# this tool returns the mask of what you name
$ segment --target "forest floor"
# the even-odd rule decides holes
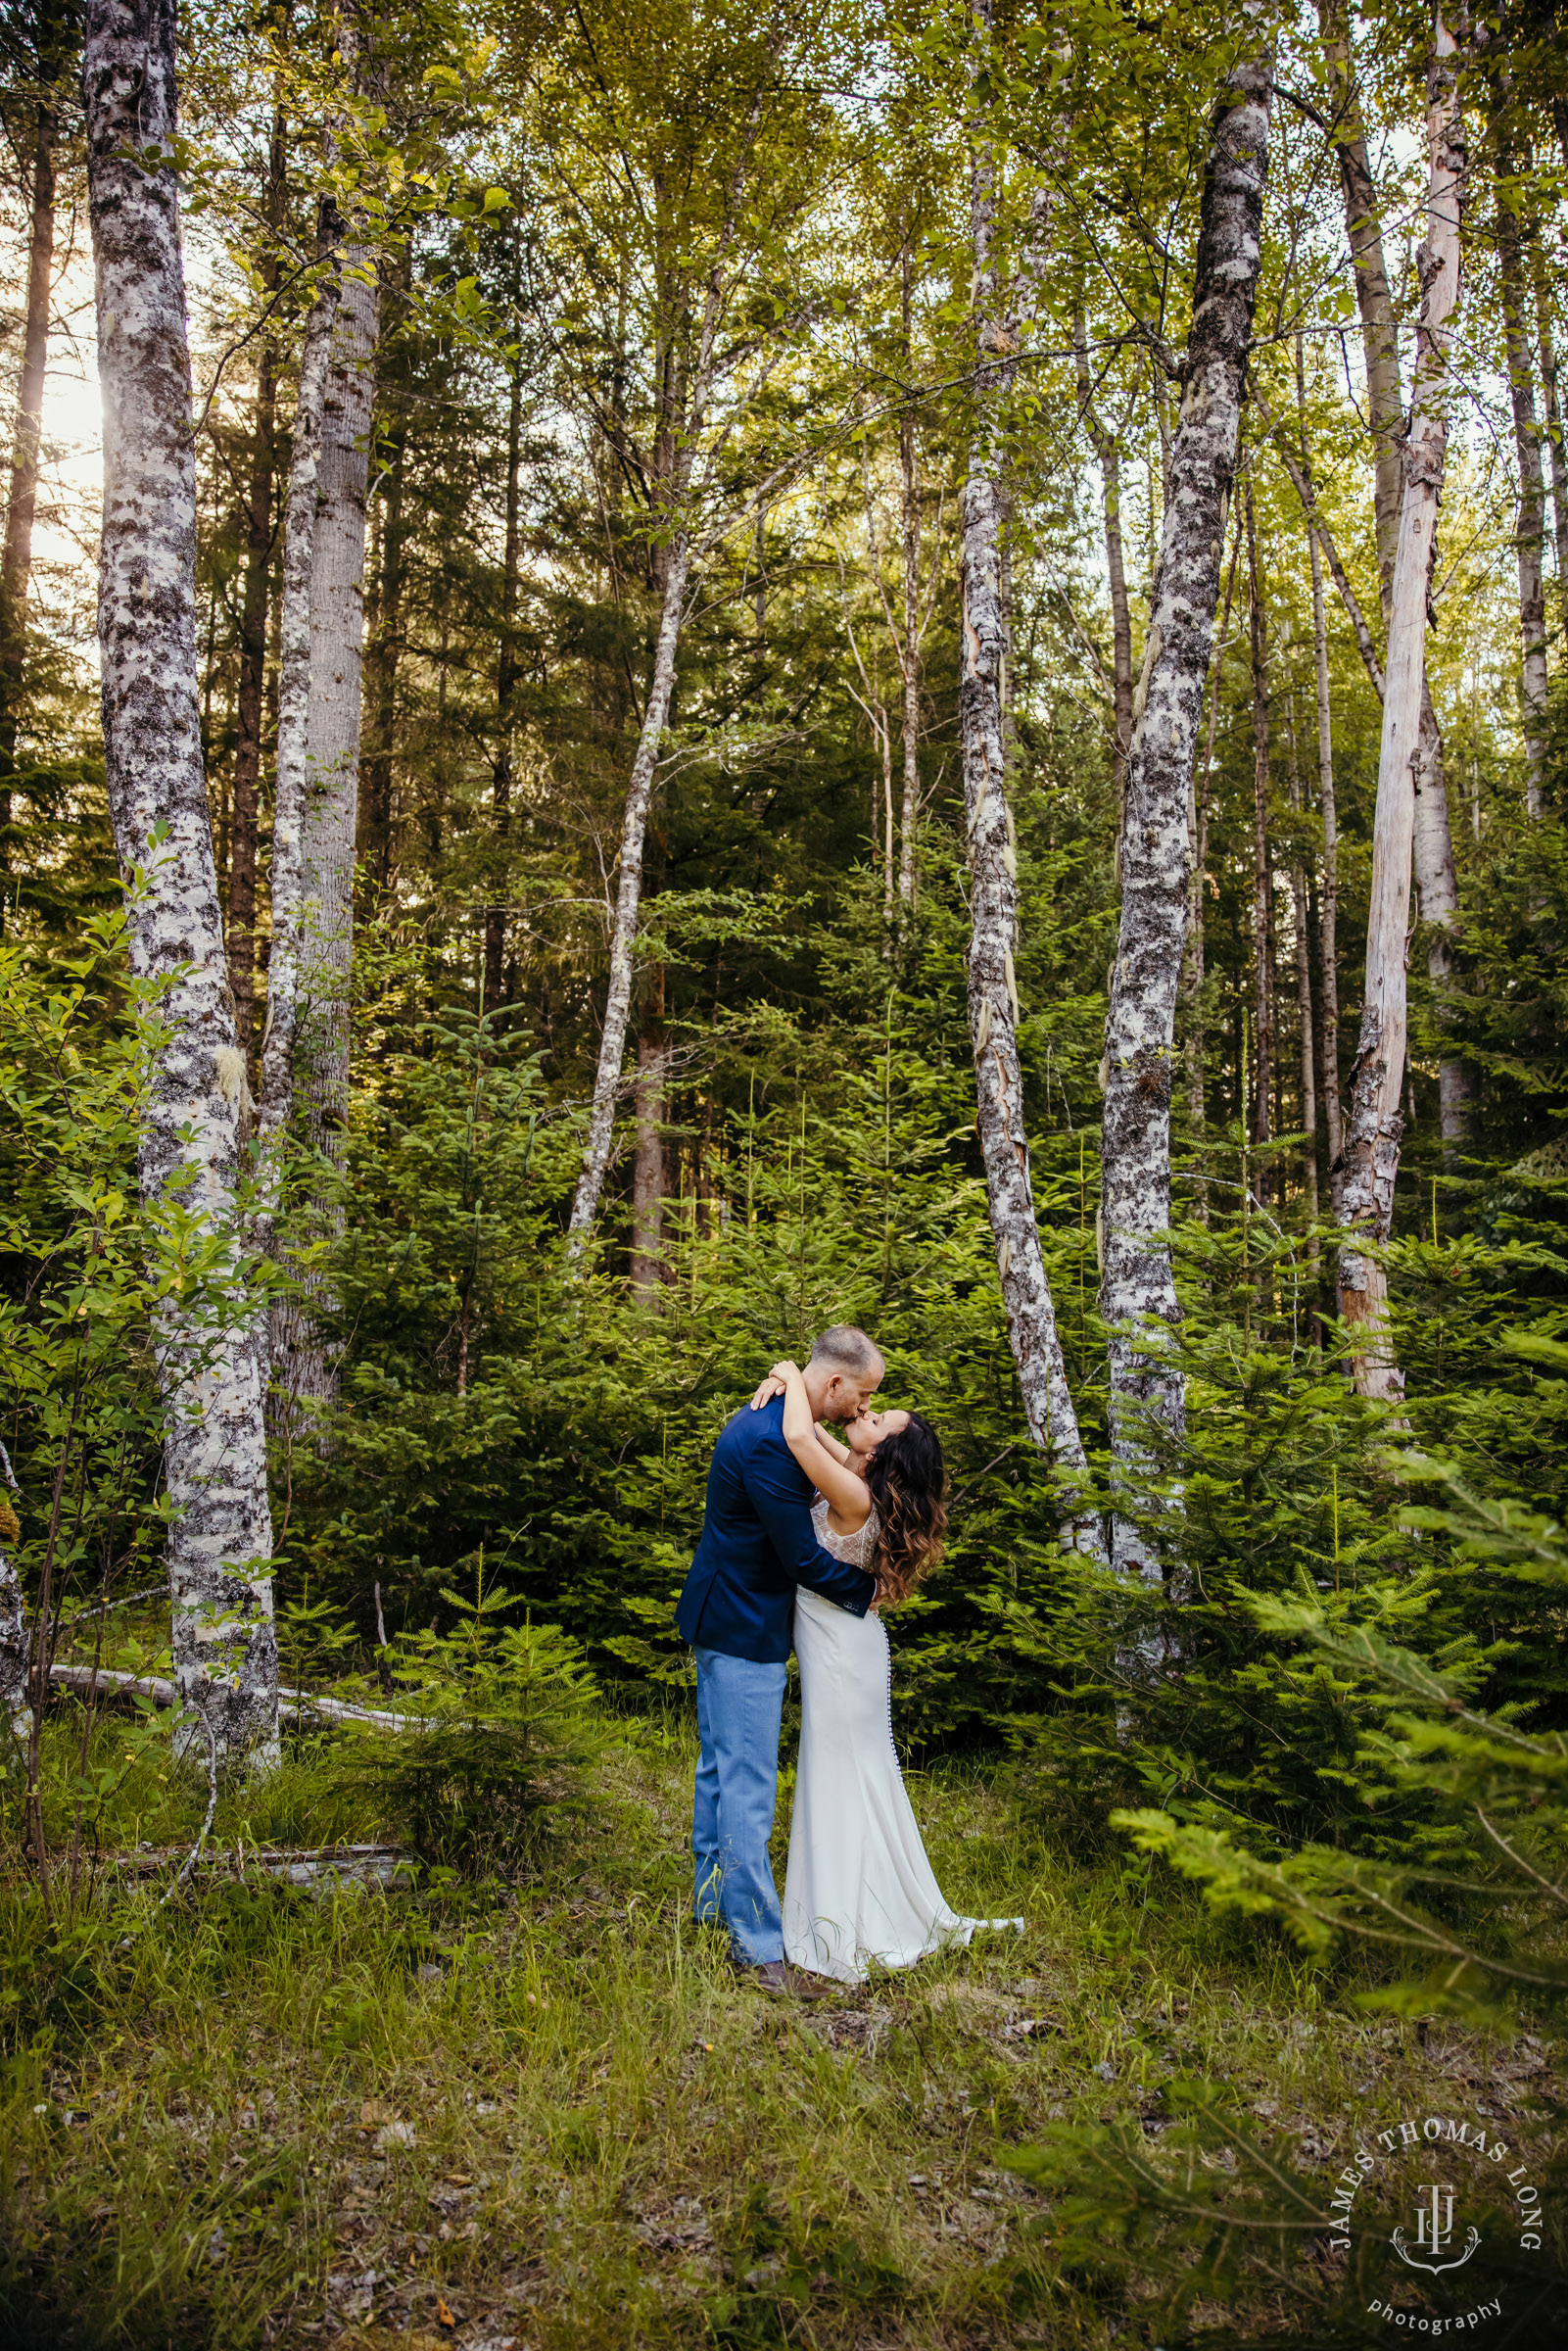
[[[1462,2110],[1527,2136],[1549,2105],[1555,2052],[1529,2036],[1486,2039],[1357,2012],[1349,1980],[1308,1971],[1270,1929],[1227,1925],[1118,1855],[1074,1862],[1028,1785],[947,1764],[911,1784],[940,1882],[958,1908],[1028,1922],[818,2008],[784,2006],[739,1986],[685,1914],[690,1732],[676,1718],[631,1727],[600,1771],[600,1798],[513,1886],[306,1891],[234,1875],[233,1844],[324,1843],[352,1831],[330,1749],[308,1748],[261,1797],[220,1809],[212,1856],[191,1892],[160,1909],[155,1889],[79,1906],[76,1924],[45,1937],[31,1891],[0,1887],[0,2023],[10,2054],[0,2081],[0,2340],[11,2346],[319,2344],[534,2351],[647,2345],[897,2351],[1155,2341],[1114,2274],[1060,2264],[1047,2202],[1008,2173],[1007,2154],[1054,2121],[1122,2120],[1158,2143],[1176,2077],[1215,2080],[1308,2171],[1333,2175],[1373,2114]],[[117,1792],[113,1829],[194,1833],[202,1791],[172,1783]],[[95,1760],[125,1745],[111,1723],[94,1734]]]

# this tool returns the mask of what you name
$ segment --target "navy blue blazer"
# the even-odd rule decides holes
[[[731,1419],[718,1440],[709,1469],[703,1527],[677,1608],[677,1626],[688,1643],[758,1662],[784,1662],[791,1648],[795,1589],[803,1583],[855,1615],[864,1616],[876,1595],[876,1579],[820,1547],[810,1518],[811,1485],[783,1437],[784,1399],[779,1396],[756,1413],[745,1407]]]

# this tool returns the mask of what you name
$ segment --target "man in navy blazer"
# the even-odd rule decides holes
[[[784,1964],[781,1908],[768,1852],[776,1806],[779,1737],[796,1588],[802,1583],[862,1617],[876,1597],[876,1579],[820,1547],[810,1517],[812,1486],[784,1440],[782,1398],[734,1415],[721,1434],[709,1468],[703,1527],[678,1606],[677,1627],[695,1652],[700,1748],[693,1806],[694,1917],[724,1921],[736,1964],[765,1991],[811,1995],[811,1987]],[[818,1337],[803,1374],[813,1415],[824,1422],[847,1424],[865,1412],[884,1373],[882,1358],[863,1330],[838,1324]]]

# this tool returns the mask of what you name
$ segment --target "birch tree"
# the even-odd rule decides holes
[[[1528,316],[1527,227],[1520,212],[1525,199],[1518,158],[1512,148],[1504,115],[1497,158],[1496,225],[1503,344],[1519,488],[1515,541],[1521,654],[1521,715],[1525,748],[1527,811],[1533,821],[1541,817],[1546,757],[1546,708],[1547,687],[1545,606],[1543,562],[1545,506],[1541,441],[1535,392],[1535,357]]]
[[[1133,708],[1125,809],[1120,838],[1122,903],[1108,1020],[1102,1142],[1104,1255],[1100,1307],[1107,1323],[1114,1457],[1123,1494],[1147,1500],[1147,1425],[1152,1419],[1174,1441],[1185,1427],[1182,1384],[1164,1342],[1180,1318],[1167,1238],[1170,1216],[1170,1118],[1175,1018],[1189,893],[1189,801],[1214,630],[1228,504],[1236,465],[1242,395],[1260,263],[1262,209],[1268,167],[1272,51],[1259,9],[1247,16],[1258,36],[1222,87],[1216,104],[1205,175],[1189,334],[1148,634]],[[1153,1580],[1161,1573],[1157,1552],[1129,1515],[1117,1512],[1113,1547],[1117,1567]]]
[[[229,967],[241,1048],[249,1054],[253,1039],[255,992],[258,836],[268,602],[272,574],[272,504],[275,469],[279,351],[275,335],[264,336],[259,358],[250,467],[244,497],[246,546],[241,605],[237,734],[234,755],[227,938]],[[267,292],[275,295],[279,275],[276,253],[286,190],[286,124],[281,104],[274,104],[263,201],[269,242],[261,276]]]
[[[379,278],[376,251],[360,236],[346,243],[323,393],[310,587],[310,650],[305,802],[301,832],[300,1009],[294,1037],[293,1117],[312,1193],[307,1213],[312,1230],[329,1238],[341,1229],[341,1177],[347,1128],[350,1039],[349,984],[354,934],[354,893],[361,721],[366,500],[378,325]],[[294,1402],[329,1407],[337,1396],[337,1357],[322,1324],[331,1303],[323,1277],[311,1275],[287,1315],[282,1358],[273,1362],[274,1378]]]
[[[1407,1031],[1406,945],[1425,683],[1427,605],[1447,449],[1449,331],[1459,293],[1460,215],[1467,164],[1452,36],[1439,12],[1427,75],[1428,196],[1426,232],[1417,266],[1422,291],[1413,373],[1410,425],[1402,455],[1403,488],[1389,619],[1388,655],[1373,841],[1363,1006],[1347,1117],[1338,1282],[1340,1314],[1349,1333],[1354,1381],[1361,1394],[1397,1404],[1404,1386],[1387,1332],[1387,1273],[1377,1258],[1354,1245],[1360,1235],[1380,1244],[1390,1233],[1402,1126],[1401,1109]]]
[[[1297,337],[1297,369],[1311,588],[1319,808],[1323,840],[1318,930],[1321,984],[1321,1063],[1326,1143],[1334,1213],[1339,1216],[1343,1180],[1342,1154],[1343,1145],[1339,1071],[1339,1014],[1337,949],[1338,887],[1338,817],[1322,555],[1311,491],[1310,456],[1306,437],[1306,393],[1303,338]]]
[[[924,629],[921,613],[921,523],[915,413],[912,396],[906,400],[899,426],[903,610],[902,672],[903,694],[902,751],[902,792],[900,823],[899,899],[906,916],[914,912],[916,892],[916,841],[920,808],[921,646]],[[912,268],[911,232],[907,222],[900,255],[902,346],[906,381],[912,377]],[[933,555],[933,587],[939,552]]]
[[[303,908],[303,838],[307,797],[311,658],[311,600],[324,398],[341,285],[329,248],[305,331],[296,403],[286,511],[280,606],[280,675],[270,883],[271,931],[266,1018],[261,1052],[260,1133],[266,1199],[275,1208],[281,1148],[292,1118],[295,1035],[298,1017]]]
[[[1079,414],[1095,454],[1101,477],[1102,510],[1113,638],[1112,687],[1115,733],[1114,777],[1119,820],[1125,801],[1127,763],[1130,750],[1134,687],[1131,622],[1126,585],[1122,536],[1120,453],[1117,435],[1106,425],[1096,408],[1089,365],[1086,321],[1081,302],[1074,313],[1073,342]]]
[[[138,1173],[144,1197],[237,1246],[235,1184],[244,1074],[228,986],[200,733],[195,598],[196,486],[176,168],[175,18],[173,0],[87,0],[83,74],[104,433],[104,492],[98,624],[107,781],[117,850],[130,891],[128,925],[132,970],[164,984],[162,1029],[147,1075]],[[173,1516],[167,1544],[176,1686],[202,1716],[222,1760],[263,1767],[277,1760],[277,1669],[269,1566],[271,1542],[260,1368],[253,1333],[239,1313],[218,1332],[190,1328],[173,1294],[163,1303],[155,1335],[165,1420],[165,1474]]]
[[[776,25],[765,42],[726,182],[722,212],[702,288],[697,329],[689,352],[679,350],[673,338],[668,360],[685,393],[669,421],[669,443],[655,468],[661,534],[662,601],[639,738],[628,786],[616,868],[616,891],[610,927],[608,985],[584,1154],[568,1222],[568,1254],[579,1261],[597,1214],[610,1158],[632,995],[649,809],[675,683],[677,655],[694,556],[705,535],[699,516],[702,498],[713,486],[718,450],[729,438],[721,429],[714,446],[703,446],[717,393],[740,356],[721,343],[721,330],[735,296],[745,211],[764,113],[773,98],[784,36]],[[678,338],[679,310],[666,328]]]
[[[1330,134],[1340,169],[1347,230],[1360,319],[1374,462],[1374,515],[1385,636],[1392,627],[1391,606],[1402,511],[1404,424],[1397,324],[1385,261],[1380,204],[1369,159],[1352,38],[1351,0],[1318,0],[1322,44],[1334,109]],[[1429,926],[1428,976],[1440,1001],[1453,978],[1451,933],[1457,920],[1458,896],[1447,797],[1442,736],[1423,670],[1420,721],[1420,764],[1416,775],[1412,841],[1413,875],[1420,917]],[[1449,1053],[1440,1061],[1440,1116],[1446,1152],[1452,1156],[1465,1138],[1473,1106],[1475,1080],[1461,1057]]]
[[[1264,1146],[1272,1140],[1270,1085],[1273,1074],[1274,1012],[1271,962],[1272,923],[1269,827],[1271,722],[1266,614],[1259,584],[1253,482],[1249,474],[1244,493],[1250,598],[1249,611],[1254,752],[1252,934],[1253,983],[1251,1034],[1254,1104],[1252,1127],[1254,1144]],[[1267,1179],[1263,1161],[1254,1160],[1255,1195],[1260,1206],[1267,1197]]]
[[[968,1005],[988,1206],[1009,1336],[1030,1436],[1060,1473],[1070,1540],[1089,1557],[1106,1558],[1099,1515],[1087,1505],[1088,1466],[1066,1368],[1033,1202],[1017,1034],[1020,1009],[1014,953],[1018,936],[1016,829],[1007,798],[1004,707],[1007,621],[1003,596],[1004,417],[1023,317],[1004,301],[998,264],[997,163],[983,119],[992,27],[992,0],[972,0],[970,201],[975,328],[974,412],[961,508],[961,619],[960,726],[971,889]],[[1041,261],[1049,200],[1042,189],[1036,199],[1023,276]]]

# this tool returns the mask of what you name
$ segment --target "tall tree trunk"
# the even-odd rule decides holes
[[[920,804],[919,751],[921,692],[920,675],[920,513],[913,392],[911,388],[900,418],[900,456],[904,627],[903,648],[902,797],[900,824],[899,901],[906,915],[913,914],[916,897],[916,845]],[[911,328],[912,289],[912,258],[909,235],[905,236],[901,259],[901,295],[904,368],[907,383],[912,379]]]
[[[662,585],[662,607],[643,717],[627,794],[610,946],[609,984],[584,1159],[569,1217],[567,1243],[570,1262],[579,1263],[597,1211],[610,1155],[632,989],[637,930],[642,884],[642,852],[660,744],[673,694],[679,638],[693,552],[686,506],[693,465],[716,377],[716,342],[726,293],[729,263],[764,103],[783,35],[776,30],[769,42],[728,188],[725,214],[708,276],[696,351],[688,380],[667,352],[660,370],[680,387],[667,403],[655,471],[671,535],[650,537],[650,569]],[[661,304],[661,317],[674,317],[677,305]]]
[[[1212,654],[1209,715],[1202,756],[1197,763],[1189,793],[1188,829],[1191,863],[1188,897],[1188,916],[1181,987],[1186,1009],[1185,1026],[1189,1122],[1195,1134],[1202,1134],[1206,1122],[1207,1040],[1204,1002],[1206,968],[1206,920],[1205,897],[1209,829],[1209,791],[1216,733],[1224,652],[1228,642],[1240,545],[1240,518],[1238,514],[1227,575],[1220,625]],[[1197,1214],[1207,1220],[1207,1205],[1200,1199]]]
[[[272,501],[276,452],[277,344],[269,334],[262,343],[259,362],[250,470],[245,500],[246,552],[241,609],[237,734],[234,757],[227,935],[229,971],[241,1049],[249,1056],[254,1036],[258,819],[269,599],[273,541]],[[280,105],[273,112],[264,207],[269,231],[281,229],[286,176],[284,115]],[[277,276],[276,250],[269,244],[262,272],[264,286],[275,291]]]
[[[1368,917],[1365,990],[1346,1130],[1339,1304],[1351,1340],[1354,1378],[1360,1393],[1397,1404],[1404,1388],[1388,1328],[1386,1271],[1354,1244],[1358,1233],[1381,1243],[1390,1233],[1402,1126],[1401,1107],[1407,1032],[1406,954],[1417,774],[1420,758],[1427,603],[1445,464],[1449,402],[1448,332],[1459,292],[1459,220],[1466,163],[1451,36],[1439,15],[1428,75],[1429,186],[1427,231],[1417,269],[1422,293],[1412,390],[1411,424],[1403,456],[1404,486],[1391,611]]]
[[[1314,1024],[1311,989],[1307,880],[1304,865],[1298,855],[1290,865],[1298,1007],[1300,1089],[1304,1149],[1303,1177],[1312,1237],[1308,1244],[1310,1265],[1315,1281],[1318,1258],[1315,1230],[1319,1210],[1316,1090],[1314,1057]],[[1299,816],[1305,807],[1292,694],[1287,710],[1292,812]]]
[[[293,1116],[295,1040],[299,1015],[303,913],[303,844],[309,765],[311,659],[311,610],[324,399],[340,292],[339,258],[333,250],[323,207],[322,277],[306,325],[294,420],[279,615],[279,676],[271,865],[267,1011],[261,1052],[260,1134],[262,1141],[266,1219],[275,1213],[281,1176],[280,1154]]]
[[[1568,639],[1568,452],[1565,447],[1557,362],[1552,337],[1552,309],[1539,218],[1534,222],[1530,251],[1536,304],[1553,510],[1558,600],[1561,606],[1560,625]]]
[[[971,156],[971,202],[977,351],[975,411],[962,503],[960,726],[972,891],[968,999],[987,1196],[1009,1335],[1030,1435],[1060,1473],[1071,1541],[1090,1556],[1105,1558],[1104,1531],[1085,1495],[1089,1471],[1067,1375],[1033,1203],[1017,1035],[1019,1002],[1014,960],[1017,932],[1016,836],[1006,793],[1003,707],[1006,648],[1001,538],[1004,408],[1012,376],[1006,358],[1016,340],[1002,314],[996,259],[996,172],[991,148],[978,144]],[[971,0],[973,80],[985,72],[992,28],[992,0]]]
[[[1545,756],[1547,676],[1543,561],[1544,500],[1540,434],[1536,407],[1532,343],[1527,321],[1526,227],[1500,181],[1518,176],[1518,160],[1503,137],[1498,149],[1496,228],[1499,264],[1499,286],[1519,484],[1516,547],[1522,671],[1522,724],[1525,744],[1527,810],[1533,820],[1542,814]]]
[[[1338,1035],[1337,927],[1338,859],[1337,810],[1324,588],[1318,539],[1309,522],[1307,533],[1312,591],[1315,696],[1319,796],[1324,844],[1319,919],[1321,984],[1321,1039],[1325,1130],[1334,1213],[1339,1218],[1343,1172]]]
[[[26,613],[39,464],[42,407],[50,323],[56,202],[55,148],[59,129],[58,109],[47,86],[38,99],[33,118],[29,253],[21,366],[3,551],[0,554],[0,872],[10,862],[5,835],[12,822],[12,788],[25,664]],[[55,11],[41,12],[38,40],[40,82],[46,85],[60,62],[55,53],[63,26]]]
[[[104,430],[104,499],[99,605],[103,720],[110,805],[121,869],[146,876],[127,905],[132,968],[140,978],[165,983],[161,1036],[147,1079],[138,1154],[140,1184],[149,1202],[178,1194],[180,1210],[230,1249],[236,1289],[241,1278],[234,1190],[244,1072],[227,984],[207,789],[200,752],[195,594],[196,484],[176,172],[175,15],[172,0],[87,0],[83,75]],[[161,1308],[156,1339],[165,1415],[165,1471],[173,1516],[167,1543],[176,1685],[202,1715],[223,1759],[264,1767],[277,1761],[277,1668],[270,1577],[271,1533],[258,1348],[234,1299],[234,1319],[221,1331],[189,1328],[173,1297]]]
[[[364,673],[366,739],[361,764],[362,779],[360,830],[367,911],[384,900],[391,888],[394,827],[394,783],[398,710],[398,680],[404,644],[404,511],[407,434],[406,420],[400,415],[393,424],[377,512],[380,518],[379,567],[374,573],[374,615],[367,617]]]
[[[1120,838],[1122,904],[1108,1021],[1102,1143],[1104,1254],[1100,1306],[1107,1324],[1114,1454],[1122,1489],[1147,1509],[1149,1422],[1173,1446],[1185,1433],[1184,1398],[1179,1371],[1152,1341],[1175,1329],[1180,1317],[1166,1233],[1170,1223],[1170,1113],[1175,1011],[1189,900],[1189,802],[1213,639],[1228,504],[1235,473],[1242,395],[1261,253],[1262,205],[1267,173],[1272,44],[1260,30],[1249,56],[1234,69],[1215,104],[1204,187],[1183,394],[1172,449],[1144,661],[1135,697],[1125,811]],[[1161,1573],[1158,1552],[1130,1517],[1118,1515],[1113,1540],[1117,1564],[1153,1580]],[[1248,8],[1249,23],[1260,28],[1260,11]]]
[[[1268,822],[1270,784],[1270,718],[1266,620],[1259,579],[1253,488],[1250,477],[1244,490],[1250,593],[1250,625],[1253,692],[1254,778],[1253,1002],[1252,1006],[1254,1107],[1252,1127],[1254,1144],[1264,1145],[1271,1140],[1270,1088],[1273,1065],[1273,1010],[1270,964],[1270,879]],[[1260,1205],[1267,1199],[1268,1181],[1263,1165],[1255,1162],[1255,1193]]]
[[[569,1248],[577,1256],[595,1218],[609,1160],[634,975],[635,947],[642,883],[642,854],[660,743],[668,717],[691,550],[684,531],[668,550],[662,613],[642,724],[628,790],[618,866],[617,895],[611,935],[609,984],[585,1157],[569,1219]]]
[[[1388,632],[1402,494],[1403,413],[1396,321],[1385,264],[1379,201],[1370,167],[1352,40],[1350,0],[1317,0],[1323,46],[1334,104],[1333,147],[1340,166],[1348,233],[1359,309],[1374,460],[1374,507],[1384,626]],[[1414,883],[1421,920],[1429,927],[1428,977],[1440,1005],[1449,990],[1453,969],[1451,934],[1457,920],[1457,889],[1449,817],[1441,733],[1424,674],[1412,845]],[[1455,1159],[1467,1136],[1477,1088],[1473,1072],[1460,1057],[1449,1053],[1440,1062],[1441,1124],[1446,1157]]]
[[[510,805],[513,775],[513,703],[518,674],[516,621],[520,568],[520,478],[522,396],[522,356],[520,348],[512,360],[508,411],[502,586],[497,697],[498,736],[493,788],[495,854],[503,861],[510,829]],[[494,1013],[502,999],[507,901],[504,887],[486,910],[483,1001],[485,1013]]]
[[[302,831],[301,1011],[294,1048],[294,1125],[309,1170],[308,1220],[314,1238],[330,1243],[342,1229],[341,1174],[346,1146],[351,1025],[350,997],[362,699],[363,598],[369,444],[375,377],[379,301],[377,256],[367,245],[347,246],[323,405],[310,611],[311,645],[305,819]],[[301,1294],[284,1319],[284,1355],[273,1367],[287,1398],[327,1409],[338,1396],[338,1356],[327,1327],[335,1304],[328,1275],[312,1267],[300,1280]]]
[[[0,1496],[0,1753],[6,1752],[6,1732],[17,1741],[29,1741],[32,1724],[29,1691],[33,1662],[23,1583],[15,1562],[14,1550],[21,1528],[10,1504]],[[20,1500],[20,1492],[4,1445],[0,1443],[0,1479]]]
[[[1128,760],[1132,736],[1134,685],[1131,644],[1131,621],[1125,580],[1120,515],[1121,492],[1119,448],[1116,436],[1105,427],[1094,408],[1088,361],[1086,321],[1081,304],[1074,312],[1074,352],[1079,410],[1101,470],[1103,519],[1113,634],[1113,696],[1115,735],[1114,776],[1119,824],[1124,813]]]
[[[630,1274],[632,1288],[646,1302],[653,1298],[663,1277],[662,1237],[662,1207],[667,1188],[665,1134],[668,1051],[664,1034],[665,985],[663,965],[655,963],[648,968],[643,980],[644,1005],[639,1037],[639,1068],[635,1091],[636,1154],[634,1168],[632,1241]]]

